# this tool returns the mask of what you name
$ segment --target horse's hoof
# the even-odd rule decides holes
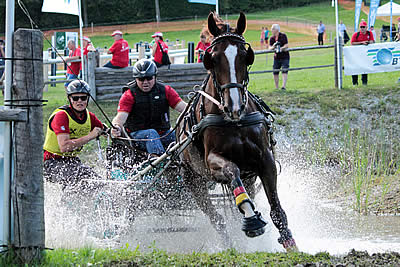
[[[296,244],[295,240],[292,238],[289,239],[282,242],[283,247],[285,248],[287,252],[297,252],[299,251]]]
[[[264,227],[267,223],[262,217],[260,212],[256,211],[254,216],[248,217],[243,218],[242,227],[242,231],[244,231],[247,237],[253,238],[262,235],[265,231]]]

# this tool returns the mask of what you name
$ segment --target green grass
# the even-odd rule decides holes
[[[83,248],[78,250],[64,249],[60,249],[45,252],[42,262],[30,264],[29,266],[129,266],[294,266],[298,264],[305,264],[315,262],[330,264],[336,259],[327,253],[319,253],[312,255],[305,253],[268,253],[264,252],[246,253],[241,253],[233,249],[231,249],[218,253],[211,253],[195,252],[188,254],[168,253],[155,247],[151,252],[145,253],[140,252],[139,247],[132,249],[127,245],[125,247],[113,250],[107,249],[103,249]],[[13,266],[18,266],[10,255],[7,259],[0,258],[0,265]]]

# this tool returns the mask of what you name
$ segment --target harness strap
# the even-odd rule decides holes
[[[216,105],[217,105],[220,110],[223,111],[223,105],[213,97],[207,93],[201,90],[198,90],[200,91],[196,91],[205,97]]]
[[[221,89],[232,88],[237,88],[235,87],[243,89],[244,88],[243,84],[237,83],[227,83],[229,84],[225,84],[220,87]]]
[[[203,118],[200,122],[192,127],[193,132],[202,135],[203,131],[208,127],[212,126],[223,127],[245,127],[261,123],[265,123],[268,128],[270,127],[271,121],[267,118],[262,113],[257,111],[258,112],[253,112],[245,115],[240,121],[236,122],[232,121],[228,121],[224,119],[223,115],[215,114],[209,114]]]

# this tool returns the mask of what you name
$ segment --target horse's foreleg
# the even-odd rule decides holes
[[[227,160],[219,154],[213,153],[209,153],[207,160],[210,169],[212,174],[218,181],[228,183],[226,182],[230,182],[232,187],[235,198],[236,204],[239,210],[244,216],[242,224],[242,229],[248,237],[255,237],[263,234],[265,230],[264,229],[265,224],[266,226],[266,221],[262,218],[261,213],[255,210],[254,204],[250,198],[240,178],[240,171],[236,164],[232,162]]]
[[[272,221],[278,230],[280,235],[278,241],[287,251],[297,250],[296,244],[291,232],[288,227],[288,223],[286,213],[282,208],[280,202],[277,191],[277,177],[276,166],[272,155],[269,150],[267,153],[267,158],[264,166],[262,175],[260,176],[269,202],[271,207],[271,211],[270,214]]]

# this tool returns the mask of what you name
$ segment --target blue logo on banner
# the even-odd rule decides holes
[[[387,65],[392,64],[390,65],[395,65],[399,64],[400,54],[400,50],[393,50],[396,48],[392,47],[388,47],[390,48],[371,49],[367,51],[367,55],[368,57],[372,57],[373,62],[373,66]]]

